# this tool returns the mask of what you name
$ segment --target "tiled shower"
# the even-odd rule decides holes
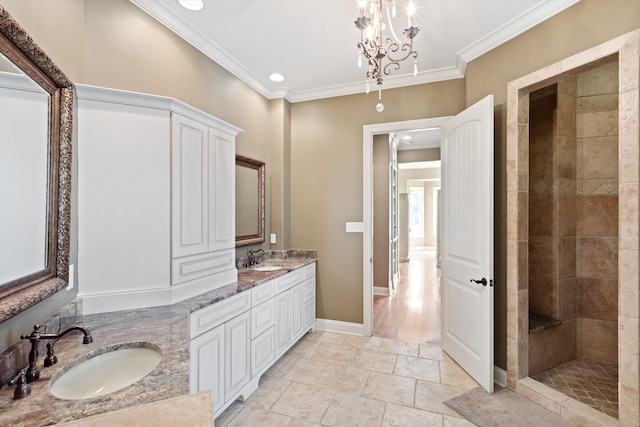
[[[538,380],[609,415],[617,417],[618,299],[618,64],[610,62],[530,93],[529,102],[529,203],[528,247],[529,259],[529,376]]]

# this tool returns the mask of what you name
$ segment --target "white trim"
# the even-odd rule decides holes
[[[499,367],[494,365],[494,384],[495,384],[501,387],[506,387],[507,381],[507,372]]]
[[[318,318],[316,321],[316,329],[321,331],[342,333],[352,335],[363,336],[363,325],[361,324],[339,321],[328,319],[322,319]]]
[[[458,53],[457,61],[458,67],[463,74],[466,64],[523,33],[535,26],[579,2],[581,0],[546,0],[535,5],[512,20],[506,23],[491,33],[475,42]]]
[[[81,84],[75,85],[78,100],[90,100],[124,105],[170,111],[188,117],[220,130],[229,134],[235,136],[243,130],[211,115],[174,98],[156,95]]]
[[[237,269],[233,268],[229,270],[177,285],[159,288],[95,294],[78,294],[77,298],[82,300],[83,314],[94,314],[161,306],[174,304],[224,286],[237,282]]]
[[[374,286],[374,290],[373,291],[374,295],[381,295],[386,296],[390,295],[389,287]]]
[[[424,129],[436,127],[441,127],[449,120],[451,116],[446,117],[430,118],[414,120],[367,125],[363,125],[363,253],[363,336],[371,336],[373,331],[373,266],[372,262],[373,254],[373,136],[398,131],[417,129]]]

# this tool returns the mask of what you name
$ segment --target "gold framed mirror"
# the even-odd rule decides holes
[[[261,161],[238,155],[236,155],[236,166],[235,170],[236,176],[236,247],[243,247],[265,242],[265,163]]]
[[[4,113],[0,123],[0,155],[3,159],[0,195],[0,241],[0,322],[12,317],[61,290],[67,287],[70,241],[73,84],[1,5],[0,8],[0,108]]]

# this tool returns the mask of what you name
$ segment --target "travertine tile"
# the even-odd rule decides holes
[[[263,376],[260,381],[259,387],[245,402],[246,405],[267,410],[269,410],[271,407],[287,388],[291,383],[290,381],[268,376]]]
[[[599,236],[618,237],[618,195],[591,195],[589,196],[583,196],[578,198],[577,233],[582,236]]]
[[[348,366],[344,366],[336,364],[329,364],[326,369],[318,381],[318,385],[342,392],[358,395],[363,391],[369,375],[369,371],[358,367]],[[367,368],[365,364],[362,368]]]
[[[293,382],[276,402],[271,409],[274,412],[296,418],[317,423],[321,422],[323,416],[336,392],[333,390]]]
[[[605,279],[577,278],[576,305],[577,317],[599,320],[617,321],[618,315],[618,280],[614,279]]]
[[[359,426],[368,427],[374,425],[380,425],[384,411],[384,405],[381,405],[379,401],[356,396],[349,394],[338,392],[335,395],[322,419],[322,425],[329,426],[343,426],[347,424],[350,426]]]
[[[382,342],[378,351],[411,356],[417,357],[419,353],[419,343],[412,343],[396,340],[386,339],[382,341]]]
[[[448,415],[443,415],[444,421],[444,427],[474,427],[475,425],[465,419],[452,416]]]
[[[449,362],[453,362],[453,359],[445,353],[439,345],[426,343],[421,343],[419,349],[419,357],[433,360]]]
[[[344,345],[351,347],[368,349],[369,350],[378,350],[383,339],[379,337],[364,337],[358,336],[348,335],[344,341]]]
[[[624,316],[631,317],[639,316],[640,308],[640,290],[638,285],[640,272],[640,260],[638,251],[622,249],[619,253],[619,314]]]
[[[284,366],[282,366],[275,376],[281,378],[297,382],[309,384],[318,384],[321,376],[329,364],[329,362],[323,360],[303,358],[298,356],[291,356],[291,357]]]
[[[314,343],[319,344],[333,344],[340,345],[344,343],[348,335],[344,334],[337,333],[331,332],[318,331],[311,334],[307,334],[304,338]]]
[[[584,359],[600,361],[613,362],[618,361],[618,324],[614,321],[595,320],[589,319],[579,318],[577,324],[577,356]]]
[[[365,397],[407,406],[413,406],[416,384],[416,380],[414,379],[376,372],[371,372],[361,396]]]
[[[415,408],[421,409],[445,415],[460,416],[454,411],[443,403],[443,402],[458,396],[469,390],[467,388],[418,380],[416,385],[415,400]]]
[[[275,376],[282,366],[284,366],[290,358],[292,356],[286,355],[284,355],[278,359],[266,372],[265,370],[265,375],[270,376]]]
[[[397,359],[393,374],[395,375],[418,379],[435,382],[440,382],[440,373],[439,362],[437,361],[407,356],[399,355]]]
[[[318,350],[322,348],[322,346],[318,344],[314,343],[309,340],[300,340],[291,350],[291,354],[304,357],[313,357]]]
[[[330,362],[348,365],[353,361],[359,349],[353,347],[349,347],[342,345],[324,344],[314,353],[314,358],[324,360]]]
[[[383,427],[393,426],[412,427],[439,427],[443,426],[443,415],[413,408],[387,403],[382,422]]]
[[[618,267],[618,239],[614,237],[578,237],[576,246],[577,250],[577,277],[609,278],[613,278],[617,277]]]
[[[276,427],[286,426],[290,423],[291,417],[268,411],[260,408],[256,408],[249,406],[245,406],[227,425],[228,427],[253,426]]]
[[[469,390],[478,386],[478,383],[463,369],[457,363],[452,363],[440,362],[440,382],[443,384],[453,385],[459,387],[465,388]]]
[[[363,349],[359,349],[352,363],[352,366],[360,367],[361,366],[373,371],[388,373],[392,373],[395,365],[397,356],[394,354]]]
[[[224,427],[228,425],[231,420],[244,408],[245,404],[239,401],[235,401],[223,412],[220,414],[214,414],[215,420],[215,427]]]

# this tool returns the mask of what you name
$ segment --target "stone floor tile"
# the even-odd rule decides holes
[[[395,366],[397,356],[394,354],[375,351],[364,349],[359,349],[351,364],[352,366],[361,367],[365,367],[369,370],[391,374]]]
[[[416,357],[418,357],[419,353],[419,343],[411,343],[398,340],[388,339],[383,339],[380,345],[379,351]]]
[[[469,421],[465,419],[451,416],[447,415],[444,415],[444,427],[475,427],[475,424],[474,424]]]
[[[439,362],[440,364],[440,381],[442,384],[446,384],[458,386],[470,390],[480,385],[465,371],[458,364],[454,363]]]
[[[306,338],[317,344],[334,344],[339,345],[343,344],[346,339],[348,335],[339,333],[318,331],[320,332],[315,332]]]
[[[446,406],[443,402],[458,396],[466,392],[466,388],[443,384],[434,383],[426,381],[417,380],[415,399],[415,408],[421,409],[445,415],[459,416],[456,412]]]
[[[398,355],[393,374],[396,375],[434,382],[440,382],[440,367],[438,361],[407,356]]]
[[[345,338],[344,345],[351,347],[368,349],[369,350],[378,350],[382,341],[382,338],[376,337],[365,337],[349,335]]]
[[[321,348],[321,346],[312,342],[308,340],[300,340],[292,349],[292,355],[296,355],[298,356],[312,358],[317,351]]]
[[[368,370],[350,366],[345,366],[334,364],[329,364],[320,379],[318,385],[338,391],[348,393],[355,395],[360,395],[363,391],[369,375],[369,371]]]
[[[367,427],[380,425],[384,411],[385,405],[379,401],[356,396],[349,394],[338,392],[334,396],[322,420],[322,425],[329,426],[358,426]]]
[[[280,397],[272,407],[270,411],[311,422],[320,423],[322,418],[333,398],[336,391],[306,384],[302,384],[293,382]]]
[[[280,369],[275,376],[279,378],[286,379],[292,381],[309,384],[318,384],[320,378],[328,366],[329,362],[315,359],[304,358],[297,356],[292,356],[288,362],[283,366]]]
[[[268,376],[276,376],[279,370],[290,358],[290,356],[286,355],[284,355],[278,359],[264,374]]]
[[[216,427],[223,427],[227,426],[230,421],[245,407],[244,403],[239,401],[235,401],[224,411],[219,415],[214,413],[215,423]]]
[[[428,343],[423,343],[419,345],[419,357],[434,360],[446,362],[450,363],[454,363],[452,358],[444,352],[440,346],[440,345]]]
[[[245,402],[246,405],[267,410],[269,410],[274,403],[278,399],[291,383],[290,381],[273,377],[263,376],[260,381],[259,387]]]
[[[388,403],[383,417],[382,426],[385,427],[395,426],[402,427],[443,427],[443,415],[404,406]]]
[[[291,417],[268,411],[260,408],[255,408],[250,406],[246,406],[226,425],[229,427],[252,427],[256,426],[267,427],[279,427],[288,425],[291,421]]]
[[[321,346],[315,353],[313,358],[324,360],[331,362],[349,365],[353,360],[358,352],[357,348],[350,347],[342,345],[326,344]]]
[[[406,406],[413,406],[416,383],[416,379],[402,377],[378,372],[370,372],[367,382],[361,396]]]

